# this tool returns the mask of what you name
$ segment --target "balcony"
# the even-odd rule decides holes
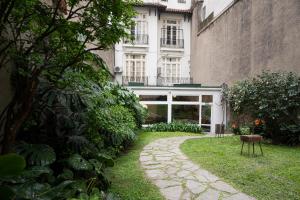
[[[157,85],[160,86],[173,86],[175,84],[191,84],[193,83],[193,79],[189,77],[157,77]]]
[[[145,76],[141,77],[123,76],[122,79],[122,83],[123,85],[136,86],[172,86],[175,84],[193,84],[193,79],[189,77],[151,77]]]
[[[146,45],[148,44],[148,40],[149,36],[148,34],[137,34],[130,36],[132,37],[132,41],[127,39],[127,40],[124,41],[125,44],[141,45]]]
[[[148,85],[148,77],[146,76],[137,77],[135,76],[122,76],[122,84],[125,85]]]
[[[169,27],[165,28],[162,28],[161,31],[161,38],[160,43],[161,47],[170,48],[184,48],[184,39],[180,39],[183,37],[183,31],[184,30],[175,28]]]
[[[170,48],[184,48],[184,39],[173,39],[161,38],[161,47]]]

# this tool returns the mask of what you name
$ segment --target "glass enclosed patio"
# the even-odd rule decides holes
[[[135,86],[127,87],[134,92],[139,97],[141,104],[148,108],[148,118],[146,119],[145,126],[156,123],[162,122],[169,123],[173,121],[180,121],[197,124],[203,128],[204,132],[213,133],[215,132],[215,124],[226,124],[226,108],[221,104],[222,88],[220,87],[186,87],[180,86],[176,87],[155,87]]]

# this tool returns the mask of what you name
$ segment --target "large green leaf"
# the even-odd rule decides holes
[[[71,194],[66,190],[65,191],[66,187],[67,187],[73,183],[73,181],[64,181],[57,185],[53,187],[47,183],[39,183],[33,180],[34,181],[30,181],[23,184],[18,185],[13,188],[16,194],[17,194],[17,198],[23,199],[42,200],[63,199],[64,199],[68,198],[67,194]]]
[[[72,171],[68,169],[64,169],[63,171],[64,172],[59,175],[58,176],[57,178],[65,180],[72,180],[74,176],[73,172]]]
[[[97,155],[97,159],[103,163],[104,163],[105,166],[112,167],[114,166],[114,162],[113,160],[109,155],[98,153]]]
[[[24,171],[21,175],[26,178],[34,178],[38,177],[43,174],[52,174],[53,172],[49,167],[43,166],[34,166]]]
[[[15,154],[8,154],[0,156],[0,179],[1,177],[14,176],[18,175],[22,172],[26,165],[26,163],[23,157],[19,155]]]
[[[3,200],[10,200],[14,199],[16,195],[15,195],[14,191],[10,188],[6,186],[0,186],[0,199]]]
[[[29,179],[33,179],[38,177],[42,175],[42,174],[46,174],[51,176],[53,173],[53,171],[49,168],[45,166],[35,166],[33,167],[32,167],[22,171],[22,173],[17,176],[14,176],[2,177],[1,180],[6,182],[15,184],[20,183],[18,184],[28,182]]]
[[[87,192],[87,188],[86,181],[84,180],[78,180],[74,182],[73,182],[71,186],[71,187],[77,191],[79,193],[83,193]]]
[[[76,170],[92,170],[92,168],[93,168],[91,164],[80,155],[78,154],[74,154],[72,155],[68,158],[67,162],[69,166]]]
[[[56,155],[54,151],[50,146],[43,144],[32,144],[22,143],[16,147],[16,151],[21,155],[23,155],[26,159],[29,165],[38,165],[43,166],[51,164],[56,160]]]
[[[35,181],[31,181],[20,185],[16,185],[18,186],[14,187],[14,191],[16,192],[18,198],[21,199],[32,199],[38,200],[36,199],[43,200],[51,200],[51,198],[45,198],[47,197],[39,198],[43,193],[44,193],[50,190],[50,185],[46,183],[45,184],[39,183]]]
[[[68,181],[64,181],[52,188],[45,192],[40,195],[41,197],[46,198],[54,199],[59,197],[59,199],[65,199],[69,197],[71,197],[67,195],[70,194],[70,191],[67,191],[66,188],[67,187],[73,183],[73,181],[67,180]]]
[[[102,171],[103,164],[96,159],[90,159],[89,161],[92,165],[97,173],[100,174]]]

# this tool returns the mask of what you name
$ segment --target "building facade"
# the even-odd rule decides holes
[[[148,108],[149,115],[146,121],[146,125],[162,122],[169,123],[175,121],[181,121],[200,125],[204,131],[214,133],[215,129],[215,124],[225,123],[225,112],[221,100],[221,87],[204,87],[194,82],[190,73],[191,45],[191,34],[192,0],[144,0],[142,4],[136,6],[137,15],[134,20],[136,25],[129,30],[132,37],[132,41],[124,40],[115,46],[115,78],[118,83],[126,86],[138,96],[142,104]]]
[[[279,70],[300,73],[300,34],[300,0],[283,1],[279,0],[193,0],[146,0],[135,8],[139,15],[135,18],[136,24],[130,31],[133,41],[123,41],[115,46],[115,65],[114,69],[117,82],[126,86],[138,95],[142,103],[148,108],[150,115],[147,124],[159,122],[186,121],[198,124],[209,132],[214,132],[216,124],[226,123],[226,112],[222,104],[222,89],[220,85],[224,83],[231,85],[237,81],[253,76],[265,70],[277,71]],[[212,99],[206,103],[206,98]]]
[[[191,24],[191,0],[146,0],[141,4],[136,6],[137,15],[135,19],[135,24],[130,31],[133,41],[124,40],[115,46],[115,74],[117,82],[126,85],[133,83],[141,83],[145,85],[158,86],[164,86],[181,83],[191,83],[190,68],[190,46]]]

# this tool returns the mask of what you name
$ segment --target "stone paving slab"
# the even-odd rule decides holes
[[[186,140],[199,138],[212,137],[212,135],[206,135],[204,136],[190,136],[166,138],[156,140],[144,147],[144,148],[140,155],[140,162],[148,178],[157,186],[164,197],[168,200],[243,200],[255,200],[255,198],[249,196],[237,190],[230,185],[226,183],[219,178],[208,171],[195,164],[186,157],[180,150],[180,145]]]

